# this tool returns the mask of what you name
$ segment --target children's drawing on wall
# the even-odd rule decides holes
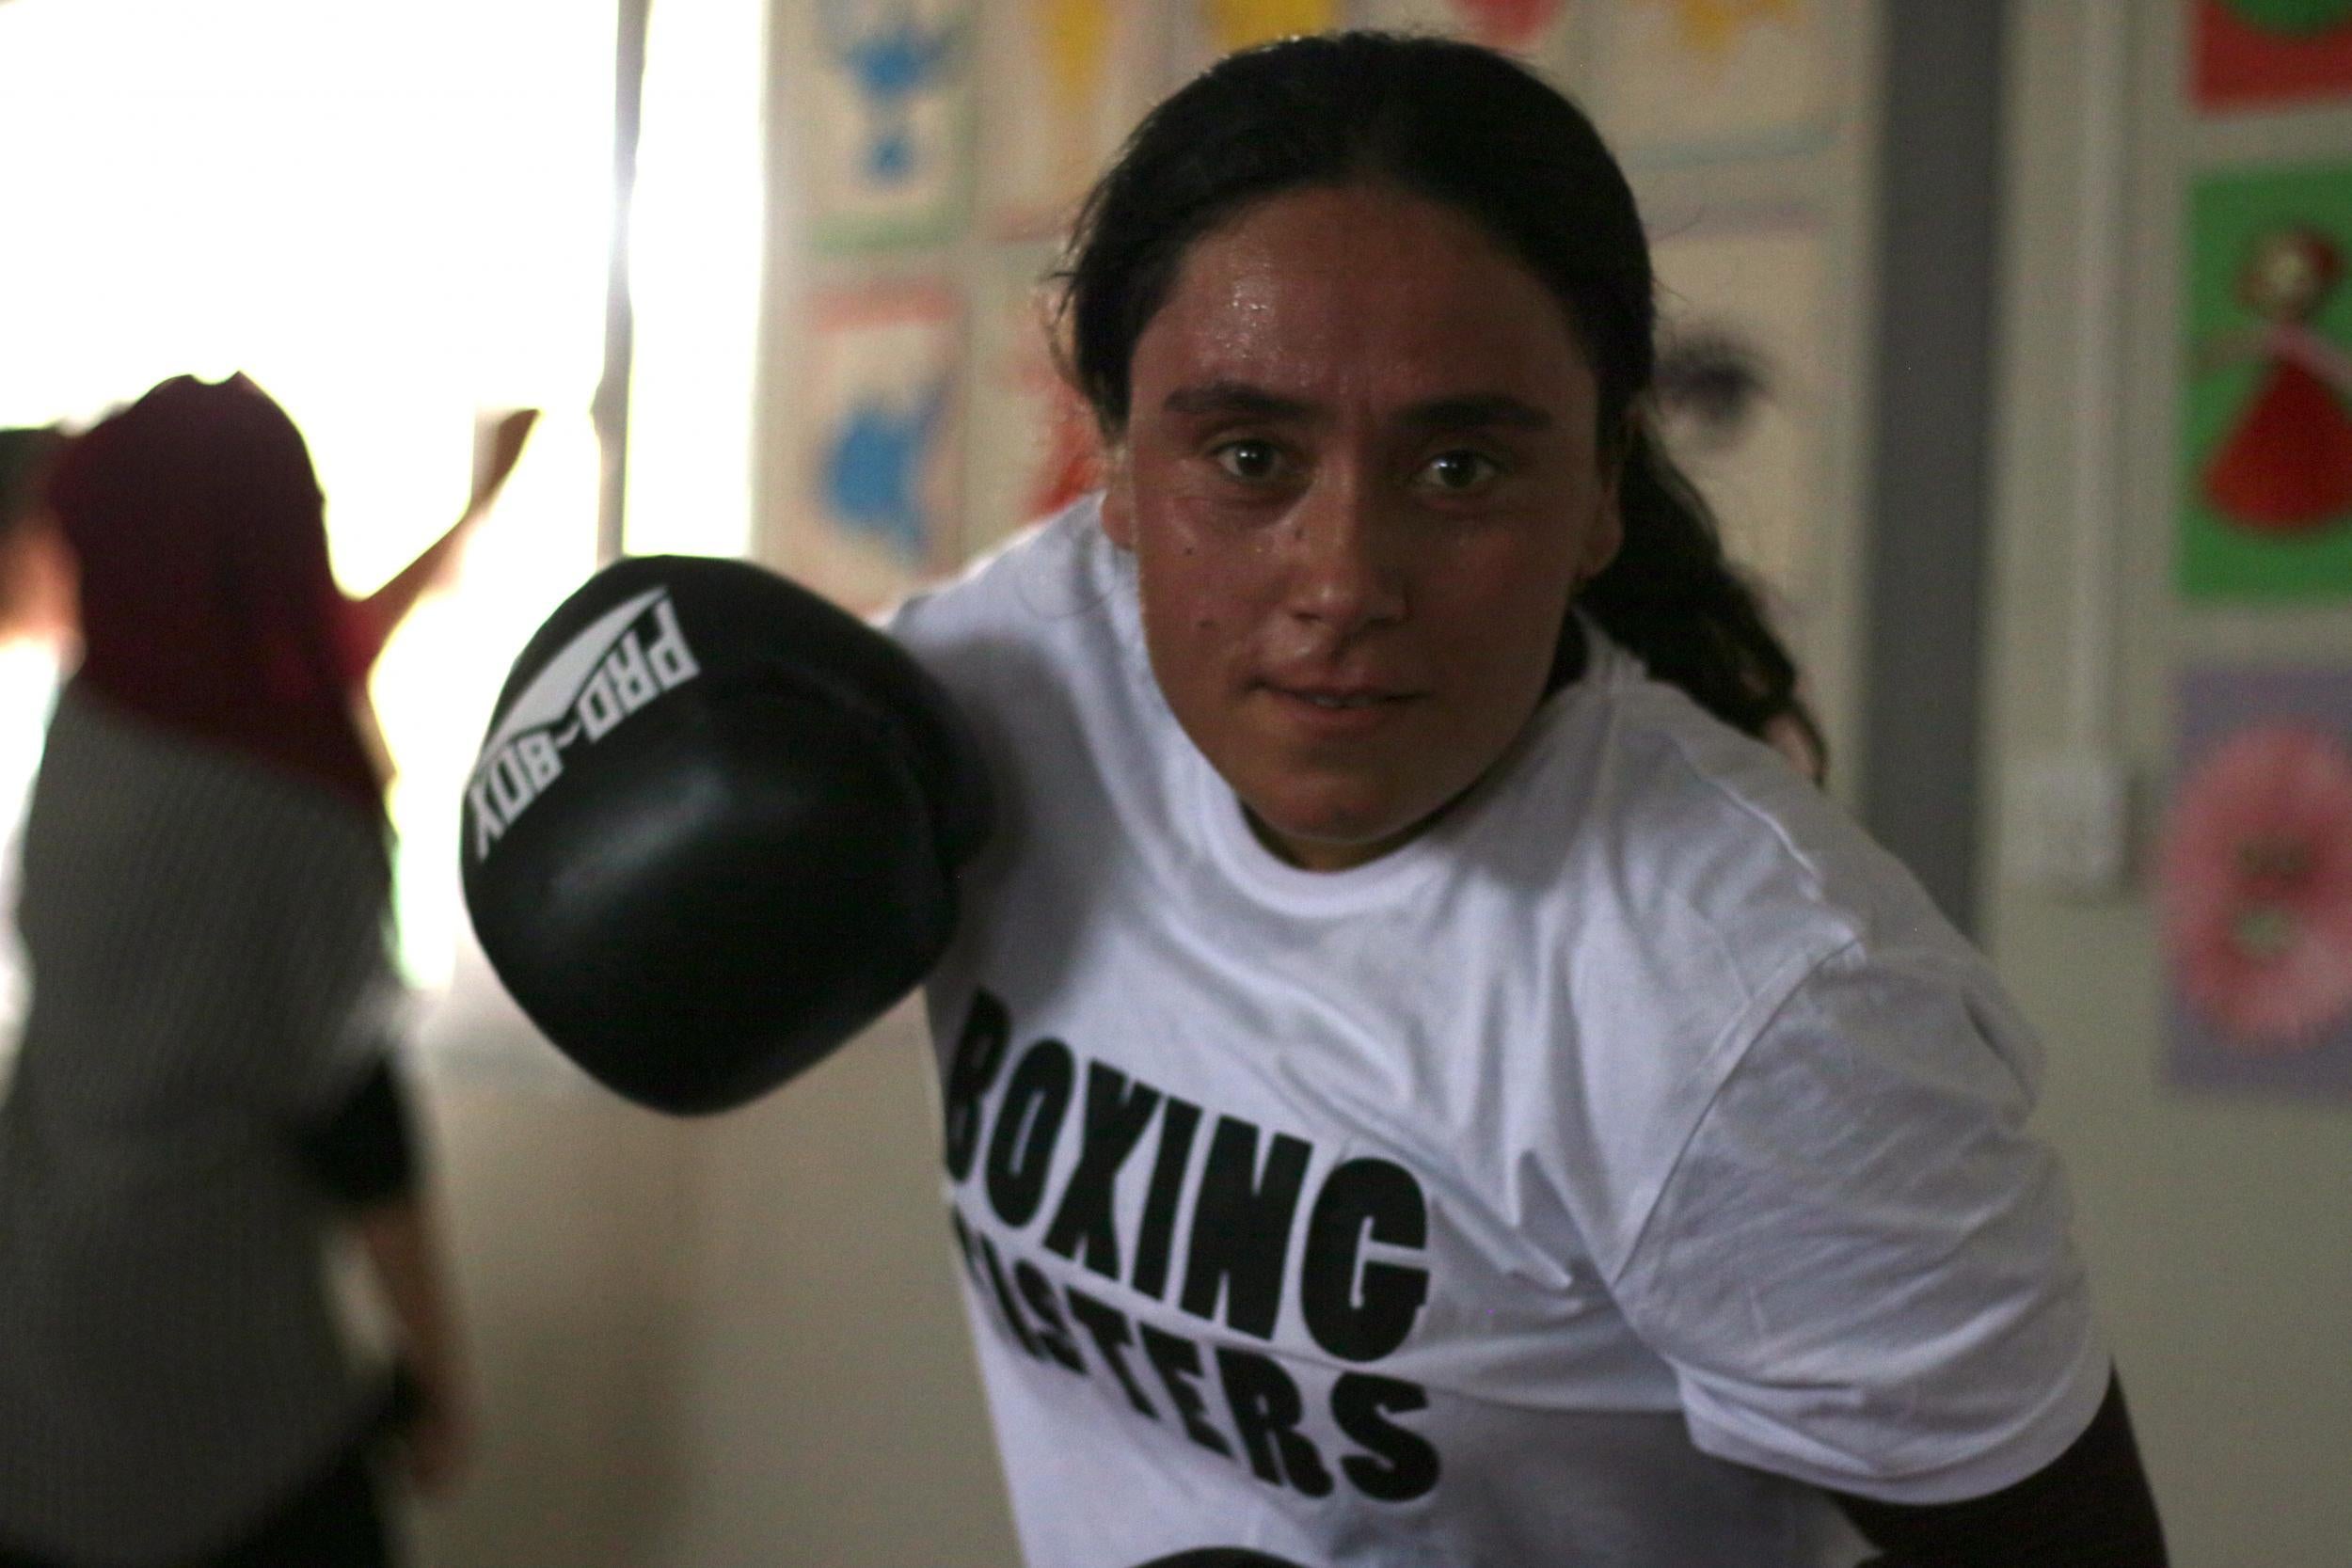
[[[2346,236],[2352,223],[2352,169],[2323,169],[2206,181],[2193,198],[2185,406],[2180,581],[2185,594],[2215,597],[2289,597],[2352,592],[2352,304],[2344,297]]]
[[[975,309],[975,372],[977,394],[972,401],[968,501],[964,509],[962,549],[967,558],[987,549],[1027,522],[1058,511],[1100,483],[1101,449],[1091,413],[1057,370],[1050,345],[1050,295],[1041,281],[1055,259],[1051,246],[1006,247],[990,257]]]
[[[2195,0],[2194,82],[2197,102],[2208,109],[2256,107],[2352,93],[2352,0]]]
[[[1150,0],[1001,0],[982,11],[984,71],[982,77],[984,176],[992,227],[1002,236],[1058,233],[1094,176],[1165,86],[1168,8]]]
[[[889,284],[819,295],[811,322],[807,475],[809,525],[785,540],[785,567],[809,585],[861,611],[873,610],[953,557],[954,541],[954,432],[959,368],[959,314],[953,295],[943,284]]]
[[[797,29],[788,56],[797,68],[789,87],[804,108],[795,116],[809,196],[813,237],[820,248],[840,249],[936,239],[952,230],[965,209],[970,184],[974,11],[971,0],[812,0],[784,10]]]
[[[2205,373],[2249,363],[2259,371],[2256,386],[2202,471],[2205,500],[2227,521],[2249,532],[2292,535],[2326,528],[2352,515],[2352,356],[2315,331],[2312,321],[2342,282],[2343,256],[2334,243],[2318,230],[2299,227],[2274,230],[2258,237],[2239,274],[2238,297],[2260,323],[2207,339],[2198,345],[2198,368]]]
[[[1822,12],[1839,0],[1617,0],[1599,13],[1596,104],[1603,127],[1631,164],[1791,151],[1815,143],[1826,129],[1826,84],[1838,76],[1826,58],[1836,42]]]
[[[1543,63],[1558,52],[1573,9],[1569,0],[1370,0],[1362,8],[1362,24],[1394,30],[1429,32],[1460,38]]]
[[[2187,1087],[2265,1089],[2310,1095],[2352,1093],[2352,669],[2189,670],[2178,688],[2178,779],[2160,853],[2158,899],[2170,986],[2171,1075]]]
[[[1659,415],[1665,444],[1717,513],[1729,554],[1760,580],[1785,628],[1803,649],[1827,591],[1820,496],[1821,253],[1818,230],[1801,217],[1789,216],[1739,229],[1692,230],[1661,241],[1654,248],[1663,325],[1658,379]]]

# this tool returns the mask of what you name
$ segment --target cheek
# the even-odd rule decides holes
[[[1184,642],[1209,642],[1245,631],[1263,594],[1254,552],[1213,539],[1176,507],[1152,517],[1141,531],[1136,556],[1142,601],[1155,635]]]
[[[1466,676],[1465,720],[1477,736],[1487,740],[1515,734],[1539,705],[1557,653],[1560,619],[1532,614],[1504,629],[1501,622],[1489,622],[1487,634],[1470,646],[1463,663],[1456,666]]]
[[[1430,591],[1443,595],[1446,604],[1438,618],[1448,629],[1448,640],[1460,659],[1476,665],[1491,678],[1516,685],[1541,678],[1550,666],[1575,582],[1574,565],[1564,551],[1509,550],[1474,562],[1457,562],[1452,571],[1425,578]]]

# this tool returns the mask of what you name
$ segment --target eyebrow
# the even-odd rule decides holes
[[[1200,417],[1217,415],[1241,415],[1273,419],[1307,417],[1312,411],[1310,404],[1300,400],[1286,398],[1242,382],[1222,379],[1178,388],[1169,394],[1162,405],[1167,412],[1184,417]]]
[[[1498,427],[1537,432],[1550,429],[1555,421],[1548,411],[1507,394],[1472,394],[1434,400],[1405,409],[1400,422],[1424,432]],[[1274,420],[1311,418],[1317,411],[1314,404],[1237,381],[1220,379],[1175,389],[1162,404],[1166,412],[1182,417],[1239,416]]]

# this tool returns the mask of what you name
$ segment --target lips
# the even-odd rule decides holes
[[[1312,704],[1317,706],[1331,709],[1361,708],[1405,700],[1404,694],[1380,689],[1358,688],[1316,688],[1272,685],[1270,689],[1284,696]]]
[[[1358,734],[1380,728],[1421,700],[1423,692],[1391,686],[1348,682],[1266,679],[1257,688],[1288,722],[1313,733],[1334,735]]]

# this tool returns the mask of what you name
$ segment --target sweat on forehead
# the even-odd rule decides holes
[[[1304,189],[1256,201],[1191,246],[1172,288],[1140,335],[1129,366],[1131,419],[1167,416],[1311,421],[1334,416],[1340,404],[1377,402],[1388,422],[1407,434],[1481,428],[1543,429],[1559,416],[1558,383],[1590,367],[1573,324],[1543,281],[1466,216],[1392,186],[1358,184]]]

